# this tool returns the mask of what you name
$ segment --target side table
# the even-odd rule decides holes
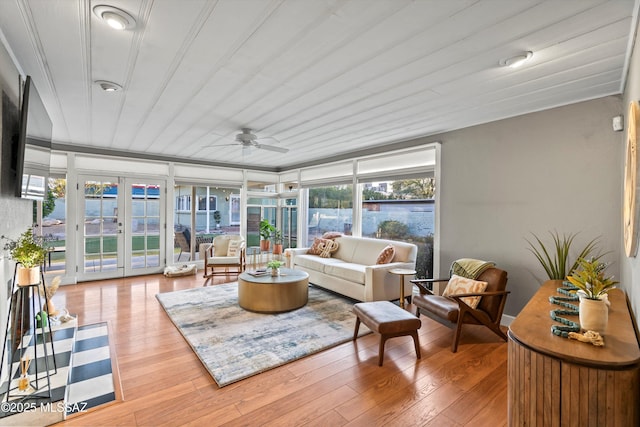
[[[396,268],[389,270],[390,274],[398,275],[400,278],[400,295],[399,306],[403,309],[405,305],[404,284],[406,276],[412,276],[416,274],[415,270],[399,268]]]

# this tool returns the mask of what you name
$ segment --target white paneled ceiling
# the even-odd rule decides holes
[[[285,169],[430,135],[513,116],[622,92],[630,47],[637,23],[635,0],[551,0],[547,1],[505,0],[133,0],[88,1],[82,0],[0,0],[0,29],[22,72],[32,76],[54,123],[54,144],[60,147],[78,146],[81,150],[127,152],[139,155],[263,168]],[[94,5],[118,6],[137,20],[135,29],[114,31],[92,12]],[[245,150],[233,139],[242,127],[252,128],[262,143],[289,149],[287,154],[256,148]],[[523,51],[533,51],[531,61],[516,70],[499,66],[499,61]],[[103,92],[96,80],[112,81],[124,87],[120,92]]]

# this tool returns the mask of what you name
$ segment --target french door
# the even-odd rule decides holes
[[[165,264],[165,181],[111,176],[79,175],[79,207],[81,222],[78,231],[78,281],[93,280],[156,273],[161,272]]]
[[[295,205],[297,199],[285,199],[285,205],[281,208],[282,214],[282,228],[285,248],[297,248],[297,221],[298,209]]]

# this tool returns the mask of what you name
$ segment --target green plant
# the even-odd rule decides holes
[[[592,240],[582,249],[574,262],[570,263],[569,259],[571,246],[577,234],[563,234],[561,237],[557,231],[548,233],[552,236],[554,247],[553,251],[548,250],[542,241],[536,235],[532,233],[539,246],[539,248],[533,243],[525,238],[530,247],[528,249],[534,254],[545,270],[550,280],[563,280],[577,268],[581,258],[585,259],[596,250],[598,242],[598,237]],[[605,254],[599,254],[593,259],[597,260]]]
[[[262,239],[265,240],[269,240],[272,234],[276,229],[267,219],[262,219],[259,225],[259,233]]]
[[[277,269],[284,265],[284,262],[279,260],[271,260],[266,264],[267,268],[273,269]]]
[[[3,236],[8,242],[4,247],[10,251],[11,258],[17,262],[21,263],[26,268],[30,268],[38,266],[43,263],[48,252],[48,249],[44,247],[44,240],[39,236],[34,236],[32,228],[30,228],[23,232],[16,241],[11,240]]]
[[[586,298],[597,300],[602,296],[615,287],[618,282],[613,280],[613,276],[605,277],[604,271],[608,265],[601,262],[594,258],[588,260],[581,258],[578,261],[580,268],[573,271],[571,275],[566,277],[568,281],[584,293]]]
[[[220,224],[221,220],[221,215],[220,211],[217,210],[213,212],[213,216],[214,220],[217,225]]]
[[[283,242],[283,234],[281,230],[276,228],[273,233],[274,243],[275,244],[282,244]]]
[[[405,240],[410,233],[409,228],[406,224],[396,220],[385,220],[379,224],[380,237],[384,238],[401,240]]]

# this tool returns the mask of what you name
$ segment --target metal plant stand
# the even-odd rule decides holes
[[[50,376],[57,374],[57,367],[50,319],[46,319],[47,325],[44,324],[44,319],[36,320],[36,315],[42,313],[44,308],[40,289],[42,289],[42,295],[46,295],[44,275],[41,268],[40,282],[19,287],[16,282],[16,275],[18,264],[15,265],[10,304],[5,331],[5,341],[2,352],[2,361],[4,361],[7,346],[13,354],[8,361],[9,374],[8,385],[5,397],[7,403],[12,398],[20,398],[20,400],[43,398],[51,400],[52,396]],[[33,350],[33,362],[28,370],[29,386],[35,390],[31,393],[20,392],[12,394],[19,386],[11,386],[14,379],[19,377],[20,362],[29,352],[31,346]],[[24,336],[16,337],[17,329],[15,324],[11,324],[12,313],[16,314],[19,306],[23,310],[29,307],[30,301],[30,313],[28,322],[30,335],[28,342],[24,342]],[[47,348],[47,327],[48,326],[48,336],[53,364],[53,372],[50,371],[49,352]],[[44,358],[38,359],[38,342],[40,336],[42,344],[41,348],[44,354]],[[1,379],[4,364],[0,364],[0,377]],[[17,349],[13,352],[14,342],[19,342]],[[9,345],[8,347],[6,341],[9,337]],[[47,383],[41,386],[42,381]],[[46,387],[45,391],[40,390]]]

